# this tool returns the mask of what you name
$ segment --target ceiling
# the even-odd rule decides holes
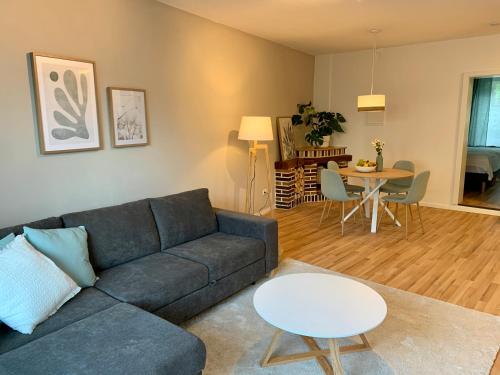
[[[158,0],[164,3],[183,10],[231,27],[290,47],[313,55],[334,52],[343,52],[370,48],[373,40],[369,33],[370,29],[376,28],[382,30],[377,39],[379,47],[384,47],[493,34],[500,34],[500,0]]]

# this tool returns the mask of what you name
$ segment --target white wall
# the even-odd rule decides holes
[[[345,134],[335,135],[334,144],[348,145],[348,151],[353,154],[354,161],[360,158],[375,159],[376,155],[370,144],[371,139],[378,137],[386,142],[384,153],[385,166],[391,166],[397,159],[406,159],[415,161],[418,170],[431,169],[431,177],[425,202],[441,205],[450,205],[452,196],[457,150],[458,121],[463,73],[487,70],[500,70],[500,35],[483,37],[413,45],[383,49],[379,51],[375,78],[375,93],[386,94],[385,126],[366,126],[366,113],[358,113],[356,106],[357,95],[370,93],[371,51],[316,56],[314,102],[318,108],[329,108],[342,113],[348,120]]]
[[[186,13],[151,0],[92,0],[78,1],[56,0],[0,0],[0,7],[0,132],[0,227],[73,211],[120,203],[150,196],[158,196],[198,187],[209,187],[214,205],[241,210],[244,201],[248,143],[236,140],[241,115],[281,115],[293,113],[296,104],[312,98],[314,58],[307,55]],[[32,51],[76,57],[95,61],[104,150],[100,151],[43,156],[39,154],[26,54]],[[147,93],[149,118],[151,127],[151,145],[146,147],[111,149],[105,90],[107,86],[144,88]],[[277,141],[271,143],[271,158],[277,158]],[[259,176],[257,192],[261,192],[265,179],[263,174]]]

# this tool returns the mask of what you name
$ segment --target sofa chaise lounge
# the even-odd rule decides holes
[[[90,260],[99,278],[94,287],[86,288],[60,308],[58,312],[37,327],[31,335],[23,335],[0,323],[0,374],[200,374],[205,366],[206,352],[203,342],[177,325],[261,278],[276,267],[278,259],[277,224],[275,220],[211,208],[207,189],[200,189],[159,198],[146,199],[121,205],[62,215],[26,224],[31,228],[46,229],[86,226]],[[12,233],[21,234],[23,225],[0,229],[0,238]]]

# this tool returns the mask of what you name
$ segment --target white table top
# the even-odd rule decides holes
[[[276,327],[285,331],[304,336],[319,338],[342,338],[354,336],[364,333],[373,329],[383,322],[387,313],[387,307],[385,302],[379,294],[369,287],[359,282],[341,276],[319,273],[301,273],[281,276],[268,281],[258,288],[253,298],[254,306],[258,314],[266,321]]]

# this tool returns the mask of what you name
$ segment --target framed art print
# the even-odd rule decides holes
[[[95,62],[38,53],[33,52],[31,56],[39,135],[40,149],[42,154],[70,152],[101,149],[99,117],[97,103],[95,76]]]
[[[296,158],[296,150],[294,130],[292,124],[291,117],[278,117],[276,121],[277,121],[277,129],[279,141],[279,145],[281,157],[281,160],[284,161]]]
[[[113,147],[119,147],[142,146],[149,144],[149,131],[147,118],[146,99],[146,95],[145,90],[139,89],[124,88],[108,87],[107,90],[111,131],[111,138]]]

